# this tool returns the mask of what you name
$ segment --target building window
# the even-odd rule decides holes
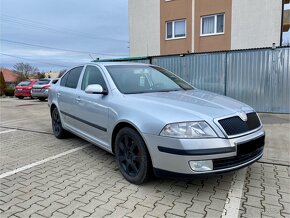
[[[218,14],[214,15],[206,16],[201,17],[201,36],[214,35],[223,34],[224,32],[224,14]]]
[[[166,39],[172,39],[185,38],[186,36],[186,22],[184,18],[183,20],[179,20],[171,21],[166,22]]]

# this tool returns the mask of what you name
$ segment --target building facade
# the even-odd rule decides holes
[[[206,0],[129,0],[129,25],[130,57],[178,54],[200,52],[204,52],[265,47],[270,47],[274,44],[279,47],[281,41],[281,32],[286,29],[283,25],[283,4],[288,2],[288,0]]]

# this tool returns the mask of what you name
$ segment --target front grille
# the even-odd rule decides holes
[[[239,116],[235,116],[219,120],[219,124],[220,124],[227,134],[228,136],[240,134],[253,130],[261,126],[261,124],[257,115],[255,112],[253,112],[247,114],[247,121],[243,121]]]
[[[239,144],[237,146],[237,155],[233,157],[224,158],[216,159],[213,160],[213,169],[216,170],[234,167],[240,165],[258,157],[263,151],[265,140],[265,136],[258,138],[245,143]]]

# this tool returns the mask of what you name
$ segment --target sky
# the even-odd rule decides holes
[[[125,57],[129,56],[128,21],[128,0],[41,0],[0,0],[0,67],[5,67],[13,69],[13,65],[20,62],[29,63],[33,66],[38,68],[42,71],[58,71],[72,67],[77,64],[91,61],[97,58],[112,58]],[[290,31],[282,35],[289,40],[290,36]],[[287,4],[285,8],[290,9],[290,4]]]
[[[94,59],[99,58],[111,58],[126,57],[129,55],[128,30],[128,0],[51,0],[47,1],[33,0],[0,0],[0,32],[1,36],[0,40],[0,66],[12,69],[14,64],[19,62],[30,63],[32,66],[37,67],[42,71],[57,71],[68,68],[83,62],[89,62]]]

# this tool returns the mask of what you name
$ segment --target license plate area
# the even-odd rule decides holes
[[[237,144],[237,156],[242,156],[253,152],[263,147],[265,143],[265,135],[263,136],[258,138],[242,143]]]

